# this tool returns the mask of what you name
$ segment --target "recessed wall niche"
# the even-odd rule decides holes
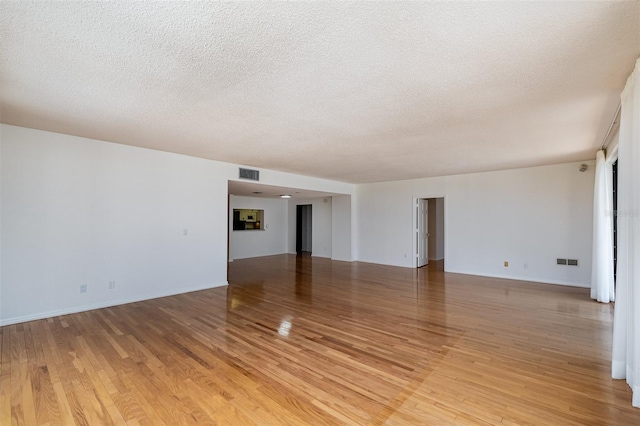
[[[233,209],[233,230],[262,230],[264,222],[264,210],[254,209]]]

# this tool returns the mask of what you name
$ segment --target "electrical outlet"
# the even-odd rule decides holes
[[[80,293],[86,293],[87,291],[87,285],[81,285],[80,288]]]
[[[115,289],[115,283],[116,285],[115,281],[110,281],[109,283],[109,287],[107,288],[111,289]]]
[[[504,267],[509,267],[509,262],[508,261],[504,261]]]

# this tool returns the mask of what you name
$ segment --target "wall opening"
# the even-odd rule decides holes
[[[444,220],[444,197],[439,197],[435,198],[420,198],[416,199],[416,220],[415,227],[416,249],[416,267],[421,267],[429,265],[430,269],[444,270],[445,243]]]
[[[311,254],[312,250],[312,205],[296,205],[296,254]]]

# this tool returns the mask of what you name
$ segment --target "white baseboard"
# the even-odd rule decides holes
[[[290,254],[286,252],[279,252],[277,253],[266,253],[260,254],[253,256],[237,256],[232,259],[237,260],[241,260],[248,259],[265,257],[276,256],[286,254]]]
[[[446,272],[450,273],[454,273],[467,275],[471,275],[490,278],[502,279],[516,281],[527,282],[531,282],[544,284],[559,285],[575,287],[582,288],[590,288],[590,285],[579,284],[574,282],[559,280],[544,280],[533,278],[518,277],[506,276],[492,275],[484,273],[471,272],[465,271],[458,271],[445,269]]]
[[[456,270],[450,269],[445,263],[445,272],[450,273],[454,273],[467,275],[471,275],[490,278],[503,279],[524,282],[531,282],[544,284],[559,285],[583,288],[590,288],[590,284],[581,284],[569,281],[557,280],[547,280],[525,277],[503,276],[486,274],[473,271],[461,270]],[[415,269],[415,266],[390,263],[356,260],[356,262],[369,263]]]
[[[311,257],[323,258],[330,259],[331,259],[331,256],[321,255],[314,255],[312,252]]]
[[[137,302],[187,293],[220,287],[229,285],[227,281],[217,284],[193,287],[176,291],[166,291],[150,294],[140,297],[132,297],[106,301],[58,310],[44,312],[17,317],[0,319],[0,326],[4,326],[65,315],[120,305]]]
[[[340,258],[333,258],[332,256],[331,260],[334,261],[347,262],[352,263],[353,261],[352,259]]]

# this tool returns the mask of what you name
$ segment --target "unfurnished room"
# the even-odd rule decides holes
[[[0,3],[0,425],[640,425],[640,1],[148,2],[4,1]]]

